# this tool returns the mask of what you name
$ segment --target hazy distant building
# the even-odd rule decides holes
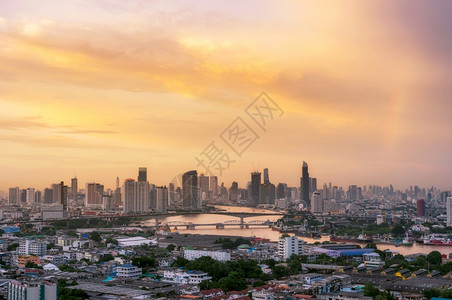
[[[231,186],[229,192],[229,200],[233,201],[235,202],[239,200],[239,192],[238,183],[234,181]]]
[[[53,191],[53,199],[52,203],[60,203],[61,201],[61,193],[60,184],[52,184],[51,187]]]
[[[102,209],[108,211],[109,211],[113,210],[114,206],[114,202],[113,195],[103,195],[102,200]]]
[[[19,204],[20,200],[20,191],[19,187],[15,187],[13,188],[9,188],[9,190],[8,201],[9,205],[15,205]]]
[[[175,203],[175,188],[174,183],[169,183],[168,187],[168,191],[169,205],[174,205]]]
[[[270,183],[269,179],[269,175],[268,168],[264,168],[263,172],[263,176],[264,184],[266,183]]]
[[[26,203],[29,204],[33,204],[35,201],[35,189],[33,188],[27,188],[26,193]]]
[[[279,199],[288,198],[287,188],[287,184],[283,183],[279,183],[276,188],[276,199]]]
[[[209,198],[209,176],[205,176],[204,174],[201,174],[198,179],[199,179],[199,186],[201,194],[201,197],[202,201],[208,200]]]
[[[315,213],[322,213],[323,211],[323,200],[319,191],[315,191],[312,195],[312,212]]]
[[[417,216],[422,217],[426,216],[425,215],[425,200],[423,199],[417,199],[416,203],[417,209]]]
[[[182,179],[182,209],[199,209],[200,205],[198,188],[198,184],[197,182],[198,178],[196,170],[192,170],[187,172],[183,174]]]
[[[85,194],[85,206],[88,208],[100,208],[102,207],[103,185],[96,183],[92,182],[94,183],[86,183]]]
[[[306,204],[309,209],[311,207],[310,198],[309,200],[310,192],[310,181],[308,169],[308,164],[304,161],[303,160],[302,171],[301,184],[301,200],[303,200]]]
[[[269,182],[260,185],[259,190],[259,204],[275,204],[276,195],[275,186]]]
[[[71,195],[74,196],[78,193],[78,181],[77,177],[75,177],[71,179]]]
[[[348,199],[352,201],[360,200],[359,194],[358,191],[358,187],[355,185],[350,185],[348,191]]]
[[[123,200],[123,209],[124,213],[135,212],[148,212],[150,208],[150,184],[146,181],[135,181],[132,179],[126,179],[123,186],[123,191],[121,192]]]
[[[44,197],[43,202],[47,204],[49,204],[53,203],[53,189],[49,188],[45,188],[44,191]]]
[[[218,194],[218,177],[216,176],[210,176],[210,186],[209,186],[212,198],[215,199],[217,198]]]
[[[249,199],[250,205],[258,205],[259,203],[260,196],[259,191],[260,193],[261,177],[261,173],[259,172],[254,172],[252,173],[251,174],[251,194]]]
[[[145,167],[140,167],[139,170],[138,176],[138,180],[139,182],[143,181],[147,181],[147,168]]]
[[[310,180],[309,189],[311,193],[317,191],[317,178],[312,178],[311,176]]]
[[[33,202],[37,203],[41,203],[42,199],[42,192],[40,191],[35,191],[35,201]]]
[[[449,196],[446,201],[446,205],[447,219],[447,226],[452,227],[452,196]]]
[[[168,188],[166,187],[157,187],[156,190],[156,209],[155,207],[156,212],[161,213],[165,213],[167,212],[168,204]]]

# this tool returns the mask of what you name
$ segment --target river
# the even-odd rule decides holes
[[[178,232],[183,233],[215,235],[226,235],[248,237],[257,237],[270,239],[272,241],[277,241],[281,235],[281,233],[272,229],[267,226],[258,226],[254,225],[249,228],[239,228],[239,226],[228,226],[224,229],[218,229],[214,226],[201,226],[191,230],[187,229],[183,226],[178,226]],[[226,215],[199,214],[193,215],[171,216],[159,219],[160,224],[168,223],[172,229],[179,223],[208,224],[223,223],[239,219],[235,217]],[[397,247],[393,245],[380,244],[376,246],[381,250],[387,249],[397,251],[403,255],[419,253],[429,253],[436,250],[443,254],[449,255],[452,251],[452,246],[437,246],[418,244],[411,246],[403,246]],[[249,212],[270,213],[274,215],[275,211],[255,208],[227,206],[215,206],[219,209],[223,209],[229,212]],[[249,222],[254,220],[275,222],[281,216],[270,215],[245,218],[245,222]],[[303,237],[303,240],[309,243],[329,241],[329,236],[323,236],[319,239],[315,239]],[[144,225],[154,225],[155,221],[151,219],[144,221]]]

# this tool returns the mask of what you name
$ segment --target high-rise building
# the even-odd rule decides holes
[[[8,283],[7,288],[7,295],[6,299],[11,300],[39,300],[43,299],[48,300],[56,300],[58,297],[58,288],[57,284],[48,281],[36,282],[38,281],[22,282],[13,280]]]
[[[216,176],[210,176],[210,189],[211,195],[213,199],[216,199],[218,195],[218,177]]]
[[[170,184],[169,182],[168,191],[169,205],[174,205],[175,203],[175,190],[174,183],[171,182]]]
[[[66,217],[67,215],[67,209],[68,191],[68,186],[64,185],[64,183],[62,180],[59,185],[59,190],[60,194],[59,198],[60,200],[59,205],[60,203],[63,207],[63,216]]]
[[[348,191],[348,199],[352,201],[360,200],[359,193],[357,185],[350,185]]]
[[[53,189],[49,188],[45,188],[44,191],[44,203],[48,204],[53,203]]]
[[[42,192],[40,191],[35,191],[35,201],[33,202],[37,203],[41,203],[42,199]]]
[[[120,181],[118,176],[116,179],[116,189],[119,189],[120,187]]]
[[[287,194],[287,184],[283,183],[279,183],[276,188],[276,198],[278,199],[289,198]]]
[[[270,183],[269,179],[269,175],[268,168],[264,168],[263,173],[264,184],[266,183]]]
[[[103,185],[102,185],[98,183],[91,182],[93,183],[86,183],[85,196],[85,206],[88,208],[100,208],[102,207]]]
[[[447,225],[448,227],[452,227],[452,196],[449,196],[446,201],[446,205],[447,219]]]
[[[156,209],[155,207],[156,212],[162,213],[166,213],[167,212],[168,202],[168,190],[166,186],[164,187],[157,187],[156,190]]]
[[[78,193],[78,181],[77,177],[75,177],[71,179],[71,195],[74,196]]]
[[[151,206],[150,201],[150,184],[146,181],[136,181],[132,179],[126,179],[123,187],[123,191],[121,192],[123,200],[123,209],[124,213],[135,212],[148,212]]]
[[[261,173],[259,172],[255,172],[251,173],[251,189],[250,205],[257,205],[259,204],[260,194],[261,177]]]
[[[306,204],[308,209],[309,208],[311,207],[310,198],[309,200],[310,192],[309,188],[310,184],[310,179],[308,169],[308,165],[304,160],[303,162],[302,169],[301,186],[301,200],[303,200]]]
[[[53,203],[60,203],[61,201],[61,195],[60,184],[52,184],[51,187],[53,191]]]
[[[239,200],[239,194],[238,183],[234,181],[231,186],[229,192],[229,200],[234,201],[236,201],[235,202]]]
[[[201,194],[201,198],[203,202],[204,201],[210,199],[209,194],[209,176],[204,176],[206,175],[202,174],[199,177],[199,186]]]
[[[196,209],[200,208],[198,186],[197,179],[198,181],[197,170],[193,170],[187,172],[183,174],[182,179],[182,209]]]
[[[275,186],[269,182],[265,183],[264,183],[259,186],[259,204],[275,204],[275,199],[276,195]]]
[[[139,182],[143,181],[147,181],[147,168],[145,167],[140,167],[139,170],[138,176],[138,180]]]
[[[312,212],[315,213],[322,213],[323,211],[323,200],[319,191],[315,191],[312,195]]]
[[[312,178],[311,176],[310,181],[310,185],[309,185],[310,187],[309,188],[311,193],[317,191],[317,178]]]
[[[20,191],[19,187],[15,187],[13,188],[9,188],[9,196],[8,201],[9,205],[15,205],[19,204],[20,200]]]
[[[423,199],[417,199],[416,205],[417,207],[417,216],[421,217],[425,216],[425,200]]]
[[[279,256],[283,258],[285,260],[291,257],[293,254],[298,255],[302,255],[303,253],[303,245],[305,244],[304,240],[301,239],[295,236],[290,236],[292,237],[288,237],[280,238],[278,244],[278,252]]]
[[[31,204],[35,202],[35,189],[33,188],[27,188],[26,193],[26,202],[27,204]]]

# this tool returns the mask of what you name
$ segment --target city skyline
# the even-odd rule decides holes
[[[415,185],[451,189],[452,163],[450,155],[452,128],[450,90],[452,3],[445,1],[347,1],[341,4],[322,1],[288,1],[284,3],[259,1],[218,3],[178,1],[174,3],[137,1],[117,2],[102,1],[31,1],[19,0],[0,3],[0,190],[6,191],[11,186],[47,187],[50,182],[68,181],[76,174],[86,182],[102,182],[113,188],[116,176],[127,178],[138,165],[148,166],[150,179],[162,186],[184,170],[198,169],[195,157],[230,124],[264,90],[284,111],[284,116],[273,121],[268,131],[258,131],[259,137],[220,178],[219,182],[248,182],[249,172],[267,167],[278,180],[297,187],[301,172],[298,163],[304,160],[314,167],[311,175],[325,182],[334,182],[340,186],[377,184],[404,187]]]

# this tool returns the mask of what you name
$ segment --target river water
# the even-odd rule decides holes
[[[253,237],[266,238],[272,241],[277,241],[281,235],[281,233],[272,229],[267,226],[256,226],[256,225],[241,229],[239,226],[226,226],[225,229],[218,229],[214,226],[201,226],[197,227],[193,230],[186,229],[186,227],[178,225],[184,223],[203,224],[226,223],[239,220],[238,218],[232,216],[224,215],[199,214],[195,215],[171,216],[159,219],[160,224],[168,224],[172,230],[176,225],[179,233],[184,233],[214,235],[226,235],[248,237]],[[380,244],[376,246],[381,250],[387,249],[397,251],[403,255],[419,253],[429,253],[436,250],[443,254],[449,255],[452,251],[452,246],[437,246],[418,244],[411,246],[403,246],[397,247],[393,245]],[[270,213],[274,215],[275,211],[255,208],[227,206],[216,206],[217,208],[225,210],[229,212],[249,212]],[[280,216],[270,215],[245,218],[245,222],[249,222],[254,220],[265,221],[269,220],[273,222],[281,218]],[[315,239],[303,237],[303,240],[309,243],[329,241],[329,236],[323,236],[319,239]],[[155,221],[151,219],[144,221],[144,225],[154,225]]]

